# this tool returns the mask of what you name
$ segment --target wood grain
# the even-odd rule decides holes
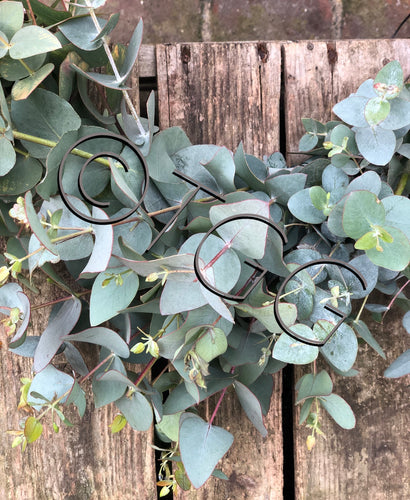
[[[175,125],[179,125],[185,130],[189,138],[197,144],[212,144],[223,145],[234,151],[242,140],[246,152],[257,155],[269,154],[277,150],[279,146],[280,54],[280,44],[273,42],[260,44],[256,43],[195,43],[157,46],[157,66],[160,121],[160,129]]]
[[[279,149],[280,50],[279,43],[268,43],[264,46],[253,43],[206,43],[198,44],[157,45],[157,63],[160,122],[161,128],[177,125],[181,126],[195,144],[208,143],[224,145],[233,150],[243,140],[246,153],[259,155],[271,153]],[[269,412],[265,420],[269,436],[263,439],[248,420],[234,394],[227,393],[214,423],[228,429],[235,437],[233,446],[221,462],[222,470],[230,477],[227,482],[212,478],[201,489],[178,494],[178,498],[185,500],[223,499],[238,500],[247,498],[276,500],[282,498],[283,474],[281,398],[282,387],[281,375],[274,375],[274,391]],[[208,420],[216,403],[215,397],[202,407],[204,417]]]
[[[408,337],[400,323],[401,313],[390,313],[384,327],[371,322],[371,330],[388,355],[388,361],[384,361],[368,347],[361,347],[356,365],[360,372],[359,378],[350,379],[334,376],[335,392],[345,398],[351,405],[356,415],[357,425],[353,431],[344,431],[322,412],[327,441],[319,439],[311,454],[307,451],[305,442],[309,430],[297,426],[299,415],[295,414],[295,466],[296,500],[306,500],[385,499],[390,498],[401,500],[410,496],[408,473],[410,464],[408,431],[410,424],[410,406],[408,400],[408,377],[395,380],[383,379],[383,372],[390,363],[409,346]],[[304,116],[326,121],[332,118],[331,110],[333,105],[356,90],[363,81],[374,76],[383,65],[394,59],[401,61],[406,77],[410,71],[410,61],[408,57],[410,42],[406,40],[349,40],[331,43],[321,42],[305,42],[284,44],[284,61],[286,138],[289,152],[296,149],[303,130],[300,120]],[[296,379],[306,372],[307,368],[297,368]]]
[[[133,500],[156,500],[155,456],[150,444],[153,440],[153,432],[135,432],[128,426],[118,434],[112,435],[108,426],[118,412],[113,404],[96,410],[92,404],[90,384],[85,384],[88,400],[86,413],[81,420],[72,406],[64,413],[75,425],[71,428],[62,425],[58,434],[53,433],[51,420],[46,417],[44,421],[44,433],[38,441],[29,445],[23,454],[19,448],[11,449],[13,437],[6,434],[6,430],[19,429],[19,420],[28,414],[17,410],[20,394],[20,377],[31,377],[32,360],[7,352],[5,335],[0,324],[0,339],[4,343],[0,353],[0,498],[6,500]],[[43,275],[34,273],[33,279],[40,292],[38,296],[30,295],[32,305],[43,303],[60,297],[65,294],[46,282]],[[40,335],[46,325],[50,307],[33,312],[28,334]],[[90,348],[86,353],[86,363],[90,369],[97,364],[96,349]],[[62,355],[56,358],[57,366],[65,361]]]
[[[405,78],[410,74],[409,41],[404,39],[393,39],[389,40],[346,40],[330,42],[314,41],[289,42],[283,44],[284,92],[284,111],[286,142],[286,150],[288,154],[288,163],[294,165],[307,157],[288,153],[298,151],[298,143],[305,131],[300,119],[308,117],[324,122],[337,118],[332,112],[332,108],[335,104],[355,91],[362,82],[369,78],[374,78],[377,73],[385,64],[395,59],[399,60],[403,67]]]

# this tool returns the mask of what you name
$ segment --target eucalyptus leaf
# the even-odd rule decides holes
[[[124,267],[109,269],[100,273],[95,280],[92,289],[90,304],[90,322],[92,326],[98,325],[111,318],[127,307],[131,302],[137,293],[139,286],[139,280],[137,275]]]
[[[56,369],[53,365],[48,365],[40,372],[35,375],[31,383],[28,395],[27,400],[35,410],[39,410],[42,408],[44,401],[31,394],[35,393],[40,394],[49,401],[52,401],[61,398],[61,403],[65,402],[75,382],[73,378],[69,375]]]
[[[320,403],[335,421],[340,426],[345,429],[351,429],[355,427],[356,423],[355,417],[351,408],[345,400],[339,396],[335,394],[331,394],[331,395],[323,397],[319,399]]]
[[[184,465],[188,477],[196,489],[202,486],[211,474],[219,461],[229,449],[233,442],[233,436],[227,431],[219,427],[209,425],[198,416],[191,414],[184,414],[185,419],[181,417],[179,433],[179,446],[181,454],[181,459]],[[193,439],[195,443],[193,447]]]
[[[49,322],[42,334],[34,356],[33,368],[35,372],[40,372],[48,365],[64,341],[64,337],[72,330],[80,317],[81,307],[81,301],[73,297],[71,300],[64,302],[54,317]]]
[[[4,1],[0,3],[0,29],[8,38],[12,38],[13,35],[23,26],[24,16],[24,10],[22,5],[20,2],[12,1]]]
[[[62,136],[67,132],[71,130],[77,130],[81,124],[80,118],[69,103],[52,92],[42,89],[36,89],[28,98],[18,101],[12,101],[12,114],[14,123],[20,132],[36,136],[51,141],[58,143]],[[26,141],[22,141],[29,152],[36,158],[45,158],[49,151],[49,147]]]
[[[0,137],[0,176],[4,176],[10,172],[14,166],[16,162],[16,154],[12,143],[5,137]]]
[[[384,165],[390,161],[393,155],[396,145],[396,138],[393,131],[385,129],[377,125],[373,127],[362,127],[356,129],[356,141],[359,150],[366,160],[376,165]]]
[[[58,39],[49,31],[39,26],[33,25],[24,27],[17,31],[11,39],[9,53],[10,57],[14,59],[24,59],[36,55],[56,50],[62,47]]]
[[[74,334],[64,336],[62,340],[73,342],[86,342],[103,346],[119,356],[126,359],[129,355],[129,350],[127,345],[119,335],[111,329],[103,327],[93,327]]]
[[[48,63],[43,66],[38,70],[28,77],[24,79],[20,80],[13,85],[12,92],[12,97],[15,101],[27,98],[48,76],[54,69],[54,64]]]
[[[410,373],[410,349],[408,349],[395,360],[384,372],[384,376],[388,378],[397,378],[401,377]]]
[[[115,401],[115,404],[125,417],[132,428],[138,431],[147,431],[151,427],[153,419],[152,407],[144,395],[139,392],[135,392],[130,396],[125,395]]]
[[[266,437],[268,434],[267,430],[263,422],[263,417],[261,405],[257,398],[247,386],[238,381],[234,383],[234,388],[242,407],[249,419],[263,437]]]

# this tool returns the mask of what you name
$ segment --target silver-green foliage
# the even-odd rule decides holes
[[[118,70],[111,67],[103,47],[119,16],[107,20],[79,16],[85,10],[74,6],[65,14],[37,2],[31,2],[39,25],[59,23],[56,32],[25,22],[22,2],[0,2],[0,234],[7,238],[7,252],[0,262],[0,312],[5,313],[11,352],[33,358],[34,377],[27,401],[37,410],[45,406],[59,412],[57,404],[75,403],[83,414],[85,394],[77,382],[92,376],[96,407],[114,402],[134,430],[148,430],[154,418],[162,440],[176,442],[170,458],[180,455],[184,467],[178,469],[179,484],[201,486],[211,474],[223,477],[214,467],[232,444],[233,435],[196,415],[194,405],[218,392],[220,400],[231,385],[247,415],[263,436],[267,433],[263,423],[273,388],[270,375],[288,363],[309,365],[322,356],[331,370],[351,376],[361,339],[385,358],[383,350],[361,318],[352,313],[351,301],[364,299],[376,318],[389,311],[392,296],[406,312],[410,309],[404,286],[409,281],[410,240],[409,162],[410,94],[398,60],[388,64],[371,80],[364,82],[357,92],[333,107],[343,122],[320,123],[310,118],[302,120],[306,130],[299,147],[312,156],[305,164],[288,168],[280,152],[261,160],[245,153],[241,144],[235,153],[213,145],[192,145],[181,129],[173,128],[157,133],[153,95],[148,102],[148,119],[140,119],[125,106],[127,81],[141,42],[142,24],[137,26],[127,50],[117,47],[113,52]],[[114,225],[100,225],[79,220],[62,201],[57,188],[57,171],[65,151],[80,137],[107,130],[124,134],[141,149],[148,165],[150,184],[142,206],[131,218]],[[139,199],[143,182],[141,163],[127,147],[105,138],[85,143],[68,159],[62,182],[73,204],[86,214],[101,219],[117,216]],[[343,428],[352,428],[356,423],[349,405],[335,393],[328,373],[312,371],[297,382],[298,402],[302,404],[301,420],[320,434],[317,411],[322,406]],[[300,265],[330,256],[351,264],[364,274],[368,285],[364,291],[355,277],[336,266],[324,265],[306,269],[289,282],[279,308],[283,320],[291,330],[307,339],[322,340],[332,329],[336,321],[325,305],[330,304],[346,313],[347,319],[323,348],[305,344],[284,333],[273,315],[273,300],[284,278]],[[68,295],[52,309],[48,325],[40,337],[26,336],[30,315],[30,301],[18,283],[6,283],[10,274],[35,292],[27,274],[42,271]],[[247,214],[262,216],[278,224],[288,238],[286,246],[274,231],[260,221],[241,219],[223,225],[206,240],[199,257],[204,279],[223,293],[239,294],[251,283],[253,270],[245,261],[250,258],[269,270],[264,283],[256,286],[243,302],[226,300],[203,287],[194,273],[194,253],[207,230],[228,217]],[[109,207],[91,207],[81,200],[76,181],[84,158],[103,150],[120,154],[127,160],[128,172],[111,160],[94,161],[84,175],[85,190],[97,200],[110,200]],[[194,178],[207,188],[225,195],[225,204],[199,191],[151,249],[150,244],[173,215],[168,207],[178,207],[195,188],[173,174],[174,168]],[[103,85],[109,107],[98,112],[86,94],[85,78]],[[83,342],[100,345],[99,369],[87,368],[79,348]],[[387,368],[386,377],[398,377],[410,372],[408,351]],[[150,384],[147,374],[160,357],[174,367]],[[81,293],[66,283],[53,264],[63,261],[82,288]],[[367,299],[374,289],[387,294],[389,307],[371,304]],[[53,365],[56,353],[62,353],[71,367],[70,376]],[[30,442],[42,432],[31,420],[26,439]],[[95,8],[105,2],[85,0],[84,4]],[[107,69],[103,73],[90,71],[97,66]],[[125,368],[124,361],[143,368]],[[403,324],[409,330],[408,311]]]

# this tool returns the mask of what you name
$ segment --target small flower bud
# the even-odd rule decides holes
[[[306,444],[307,448],[309,452],[312,450],[315,445],[316,440],[314,435],[310,435],[307,437]]]
[[[135,354],[139,354],[143,352],[145,348],[145,344],[143,342],[139,342],[133,346],[130,350],[131,352]]]
[[[153,282],[159,279],[159,277],[158,273],[154,272],[150,274],[145,278],[146,283],[147,282]]]
[[[10,274],[9,270],[7,266],[2,266],[0,269],[0,286],[3,286],[7,281]]]

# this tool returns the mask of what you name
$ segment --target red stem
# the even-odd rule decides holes
[[[30,0],[27,0],[27,4],[29,9],[30,15],[30,16],[32,19],[34,25],[37,25],[36,21],[31,5]]]
[[[157,360],[157,358],[152,358],[148,364],[146,366],[137,379],[134,385],[137,386],[138,386],[143,379],[147,373],[151,368]]]
[[[385,316],[390,309],[397,297],[404,289],[410,282],[410,278],[397,292],[392,299],[388,305],[386,310],[382,317],[382,323],[383,321]]]
[[[221,404],[228,387],[225,387],[222,391],[214,410],[212,414],[208,424],[208,428],[210,428],[219,408]],[[230,371],[231,374],[233,374],[235,367],[233,366]]]
[[[209,268],[214,265],[217,260],[230,248],[228,244],[225,244],[223,248],[213,257],[209,263],[204,266],[203,271],[205,271]]]
[[[72,299],[74,297],[71,295],[65,297],[48,302],[31,307],[31,311],[35,310],[62,302]],[[83,295],[91,293],[91,290],[87,290],[77,295],[77,299],[78,298]]]
[[[95,367],[89,372],[78,380],[79,385],[80,384],[90,377],[92,375],[102,366],[111,358],[115,355],[112,353],[111,353]]]

